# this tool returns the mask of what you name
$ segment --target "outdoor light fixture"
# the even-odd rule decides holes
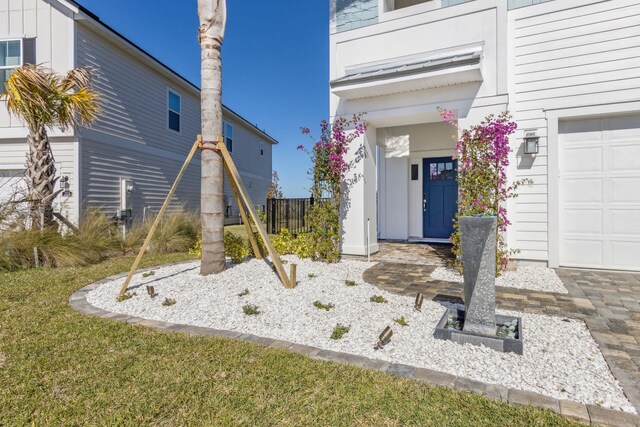
[[[150,297],[153,298],[156,296],[155,290],[153,286],[146,286],[147,291]]]
[[[417,293],[415,301],[414,309],[417,311],[421,311],[422,304],[424,299],[424,297],[422,293]]]
[[[526,132],[524,140],[524,153],[529,155],[534,154],[539,154],[539,138],[534,130],[530,132]]]
[[[383,348],[385,345],[389,343],[393,333],[392,329],[388,326],[387,326],[380,335],[377,343],[375,347],[374,346],[374,350],[378,350]]]

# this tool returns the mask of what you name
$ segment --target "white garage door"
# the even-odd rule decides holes
[[[640,270],[640,115],[565,122],[560,123],[559,147],[560,251],[560,265],[566,266],[627,270]]]
[[[0,169],[0,204],[4,202],[10,198],[18,191],[24,188],[24,170],[6,170]]]

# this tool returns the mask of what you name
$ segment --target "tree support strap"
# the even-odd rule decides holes
[[[231,156],[224,143],[224,138],[220,135],[217,141],[203,141],[199,134],[170,190],[142,246],[120,291],[119,296],[124,296],[137,269],[173,196],[176,190],[197,150],[211,150],[220,153],[236,199],[254,254],[260,260],[262,256],[244,209],[245,205],[256,226],[278,275],[283,284],[287,288],[295,288],[295,282],[291,282],[285,271],[278,254],[271,243],[264,226],[257,215]],[[293,264],[291,272],[296,272]]]

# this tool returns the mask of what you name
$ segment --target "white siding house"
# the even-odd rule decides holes
[[[158,211],[200,129],[200,94],[199,89],[103,23],[94,15],[74,2],[62,0],[0,0],[0,74],[3,83],[11,68],[25,63],[38,63],[62,74],[75,67],[91,66],[96,72],[94,86],[101,96],[101,112],[96,122],[89,128],[80,128],[63,133],[54,130],[50,134],[57,168],[60,175],[69,177],[69,193],[57,199],[56,209],[76,223],[85,207],[93,206],[102,208],[111,215],[122,209],[130,209],[134,220]],[[223,107],[223,117],[233,144],[232,155],[255,205],[263,206],[271,179],[272,147],[277,141],[228,108]],[[0,108],[0,197],[6,196],[18,182],[24,168],[26,130],[22,123],[9,115],[3,104]],[[186,174],[172,204],[194,210],[199,209],[200,189],[200,161],[198,153]],[[228,222],[236,221],[239,215],[229,187],[225,184]],[[123,191],[123,186],[134,191]]]
[[[509,202],[512,224],[507,233],[509,246],[520,251],[517,258],[551,265],[640,271],[640,24],[640,0],[331,0],[331,116],[367,112],[368,132],[361,140],[370,154],[353,172],[364,176],[351,191],[352,205],[344,216],[343,253],[358,254],[377,251],[377,239],[446,241],[456,203],[453,154],[455,129],[441,123],[437,107],[455,110],[462,128],[478,123],[487,115],[509,110],[520,127],[511,141],[513,151],[509,179],[531,178],[534,184],[520,188],[520,197]],[[541,138],[538,154],[524,154],[523,139],[528,131]],[[367,240],[367,219],[372,226]]]

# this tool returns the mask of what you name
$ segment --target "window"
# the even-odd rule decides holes
[[[181,98],[179,94],[171,90],[168,90],[167,102],[168,112],[168,128],[176,132],[181,132]]]
[[[233,126],[230,124],[225,122],[224,125],[224,137],[225,145],[226,145],[229,152],[233,152]]]
[[[260,155],[263,156],[264,156],[265,147],[264,142],[260,142],[260,146],[259,144],[260,150]]]
[[[10,77],[12,70],[23,65],[22,48],[22,40],[7,40],[3,41],[0,41],[0,81],[2,82],[2,86],[0,86],[0,90],[4,92],[4,85]]]

